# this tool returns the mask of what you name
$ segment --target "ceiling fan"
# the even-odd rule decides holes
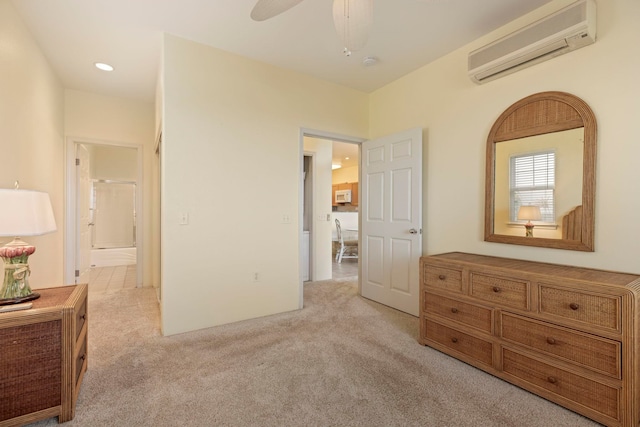
[[[343,53],[347,56],[350,56],[352,51],[356,51],[362,48],[366,44],[373,21],[373,0],[334,0],[333,5],[333,11],[334,25],[337,33],[344,45]],[[258,0],[250,14],[252,20],[259,21],[264,21],[280,14],[290,9],[304,0]]]

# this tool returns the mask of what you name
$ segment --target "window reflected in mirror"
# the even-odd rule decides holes
[[[535,237],[558,239],[562,238],[562,217],[582,203],[582,177],[584,129],[579,128],[502,142],[495,144],[496,167],[495,172],[495,197],[494,232],[498,234],[522,236],[526,235],[524,224],[528,222],[524,219],[518,220],[518,212],[522,206],[533,206],[539,208],[541,216],[540,220],[532,220],[535,230]]]

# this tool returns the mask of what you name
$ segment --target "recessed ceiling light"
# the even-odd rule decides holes
[[[97,68],[104,71],[113,71],[114,69],[114,67],[108,64],[99,62],[96,62],[95,64],[96,68]]]
[[[342,167],[340,164],[338,164],[334,163],[333,165],[332,163],[332,170],[338,169]]]

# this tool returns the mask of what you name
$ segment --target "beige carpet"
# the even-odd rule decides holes
[[[75,419],[64,425],[75,426],[468,426],[555,426],[596,426],[593,422],[436,351],[417,344],[418,319],[358,297],[355,281],[344,280],[311,283],[305,286],[305,306],[303,310],[170,337],[160,337],[159,314],[154,291],[148,288],[90,295],[89,366],[79,398]],[[33,425],[54,426],[57,420],[53,418]]]

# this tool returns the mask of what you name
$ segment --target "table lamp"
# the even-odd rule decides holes
[[[32,292],[28,282],[30,271],[28,263],[28,257],[35,252],[35,247],[21,240],[20,236],[34,236],[46,234],[56,231],[56,225],[50,200],[49,195],[43,192],[18,189],[18,182],[15,189],[0,189],[0,237],[14,237],[12,241],[0,248],[0,253],[4,266],[4,278],[0,292],[0,305],[15,304],[39,298],[40,294]]]
[[[539,206],[521,206],[518,211],[517,218],[519,220],[525,220],[529,221],[525,225],[526,232],[525,237],[533,237],[533,232],[534,224],[531,223],[532,220],[537,221],[541,220],[541,212]]]

